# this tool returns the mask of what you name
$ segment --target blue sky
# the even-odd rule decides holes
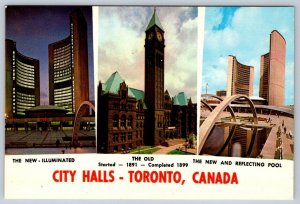
[[[259,90],[260,56],[269,52],[269,34],[274,30],[278,30],[284,37],[286,41],[286,61],[285,84],[285,105],[294,104],[294,11],[293,7],[206,7],[205,26],[204,51],[203,61],[202,80],[202,92],[205,92],[205,84],[208,83],[208,93],[214,93],[218,90],[226,90],[227,70],[228,55],[232,55],[236,56],[238,61],[243,64],[254,66],[254,95],[259,96]]]
[[[113,72],[118,71],[128,86],[144,90],[144,80],[145,30],[153,13],[153,7],[129,7],[100,7],[99,12],[98,24],[99,28],[99,33],[97,37],[99,41],[98,51],[99,51],[98,67],[97,74],[98,80],[104,83]],[[184,91],[188,97],[192,97],[193,102],[196,102],[197,88],[197,42],[197,26],[198,22],[197,17],[197,7],[157,7],[156,11],[165,32],[165,87],[173,97],[180,92]]]

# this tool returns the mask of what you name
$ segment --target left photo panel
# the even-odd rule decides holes
[[[79,7],[61,6],[8,6],[6,10],[5,45],[5,72],[6,76],[5,99],[5,155],[32,154],[96,153],[94,90],[93,40],[92,15],[92,6]]]

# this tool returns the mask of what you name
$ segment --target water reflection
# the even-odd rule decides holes
[[[272,128],[269,124],[263,123],[259,125],[253,124],[251,117],[239,117],[236,122],[232,122],[230,118],[223,118],[218,122],[217,122],[206,141],[200,153],[201,154],[215,155],[222,156],[231,156],[250,157],[254,158],[259,156],[270,133]],[[251,140],[253,137],[253,144],[251,144]],[[254,133],[257,128],[257,134]]]

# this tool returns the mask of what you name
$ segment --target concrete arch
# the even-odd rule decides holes
[[[78,144],[78,137],[80,126],[80,122],[82,117],[90,107],[93,111],[95,111],[95,107],[94,103],[93,103],[89,101],[85,101],[81,103],[77,111],[76,112],[74,120],[73,130],[72,139],[72,144],[73,146],[77,146]]]
[[[201,97],[208,97],[206,96],[217,99],[222,102],[223,100],[224,99],[216,95],[212,94],[201,94]],[[236,121],[235,115],[233,110],[229,105],[228,107],[229,111],[234,121]]]
[[[201,100],[201,102],[204,106],[210,110],[211,113],[213,110],[213,108],[210,108],[212,107],[203,100]]]
[[[248,102],[253,113],[253,120],[254,124],[258,124],[258,120],[256,110],[253,103],[247,96],[243,95],[234,95],[229,97],[228,97],[219,104],[205,120],[201,126],[200,128],[199,135],[200,136],[199,140],[199,144],[197,150],[198,155],[199,155],[207,139],[214,127],[217,120],[221,114],[231,103],[233,101],[237,99],[244,98]],[[247,152],[247,156],[250,156],[254,142],[257,132],[257,128],[254,128],[253,134],[252,135],[250,144]],[[228,143],[231,138],[229,138],[225,143],[229,144]],[[224,146],[221,148],[224,149]]]

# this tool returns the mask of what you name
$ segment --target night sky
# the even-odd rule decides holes
[[[48,60],[48,44],[61,40],[69,36],[70,32],[69,26],[70,22],[69,17],[70,12],[79,7],[61,6],[10,6],[6,8],[6,38],[16,42],[17,50],[24,55],[30,57],[40,60],[40,81],[41,105],[45,105],[49,104],[49,100],[48,95],[49,95]],[[93,54],[92,7],[88,6],[86,7],[80,7],[87,21],[88,33],[88,48],[89,76],[90,100],[94,100],[94,77]]]

